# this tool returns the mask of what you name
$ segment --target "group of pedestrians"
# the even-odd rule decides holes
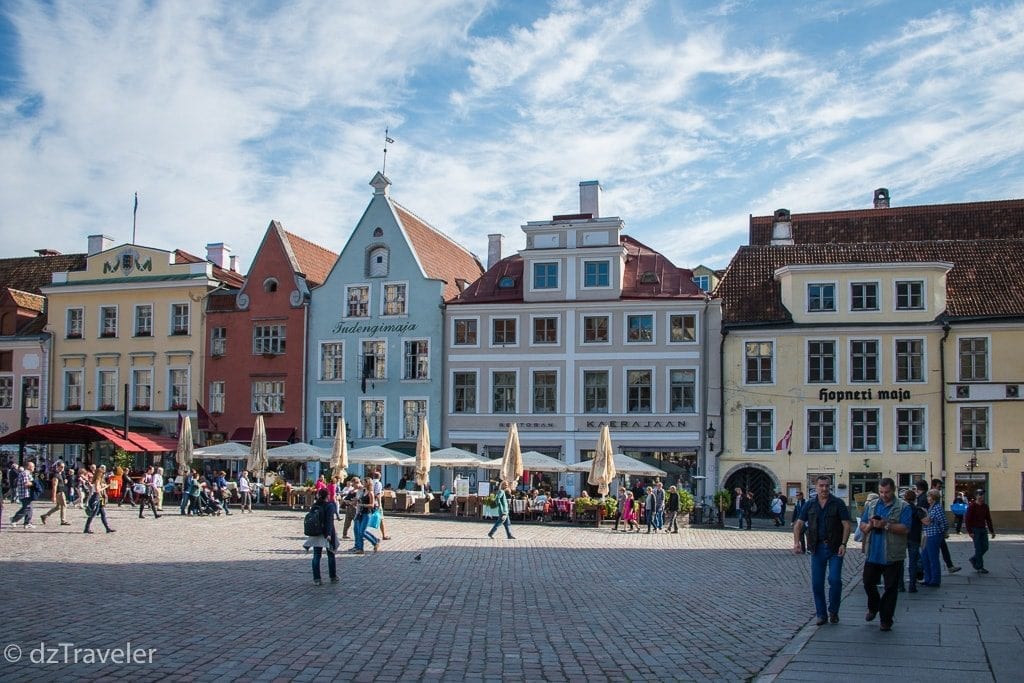
[[[622,531],[640,533],[642,524],[646,523],[648,535],[653,532],[679,533],[678,517],[682,510],[681,496],[676,486],[669,486],[666,491],[663,483],[659,480],[643,489],[642,500],[632,491],[623,486],[619,488],[616,498],[617,505],[614,520],[613,532],[619,531],[620,523],[623,527]]]
[[[930,490],[928,482],[921,480],[901,498],[897,496],[895,480],[887,477],[880,481],[877,495],[870,495],[856,524],[865,557],[862,580],[867,599],[866,621],[872,622],[878,617],[881,631],[889,632],[893,627],[899,592],[917,593],[919,576],[923,586],[938,588],[941,584],[941,556],[951,574],[961,570],[953,564],[946,541],[948,524],[942,504],[941,481],[933,480]],[[798,495],[794,508],[793,553],[811,553],[811,580],[817,625],[838,623],[842,588],[842,567],[854,522],[845,503],[831,494],[831,478],[825,475],[817,477],[815,497],[805,502]],[[970,562],[977,572],[985,575],[984,561],[989,535],[995,536],[990,513],[984,502],[984,492],[979,492],[966,509],[964,522],[976,547]]]

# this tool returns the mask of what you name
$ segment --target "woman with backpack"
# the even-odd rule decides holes
[[[307,537],[304,546],[313,548],[312,564],[313,580],[315,585],[322,585],[320,563],[323,552],[326,549],[329,579],[333,583],[338,583],[335,552],[338,545],[338,540],[334,524],[334,519],[337,511],[335,503],[328,501],[328,492],[326,488],[316,491],[316,501],[304,519],[304,532]]]

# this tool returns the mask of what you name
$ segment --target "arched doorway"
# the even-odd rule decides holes
[[[772,473],[765,468],[753,465],[744,465],[735,469],[727,475],[725,482],[725,488],[731,492],[738,487],[744,490],[753,492],[758,511],[755,516],[761,517],[770,515],[771,501],[774,493],[779,490],[779,485]]]

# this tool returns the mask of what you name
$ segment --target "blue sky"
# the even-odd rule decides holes
[[[241,257],[244,271],[269,221],[339,252],[372,195],[368,182],[381,165],[385,125],[394,139],[386,164],[395,199],[486,259],[487,233],[504,233],[506,254],[523,247],[522,223],[578,210],[578,182],[598,178],[604,187],[602,214],[621,216],[629,233],[683,266],[723,266],[745,240],[749,214],[868,208],[875,187],[889,187],[895,206],[1024,197],[1024,4],[895,0],[508,2],[449,0],[387,2],[23,2],[0,2],[0,224],[5,256],[27,255],[41,247],[84,252],[87,234],[106,233],[119,242],[130,240],[133,192],[139,191],[138,242],[203,254],[206,242],[225,241]]]

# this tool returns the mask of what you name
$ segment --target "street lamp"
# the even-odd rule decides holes
[[[709,444],[709,451],[714,451],[714,441],[716,430],[713,423],[709,423],[709,424],[706,430],[706,434],[708,438]]]

